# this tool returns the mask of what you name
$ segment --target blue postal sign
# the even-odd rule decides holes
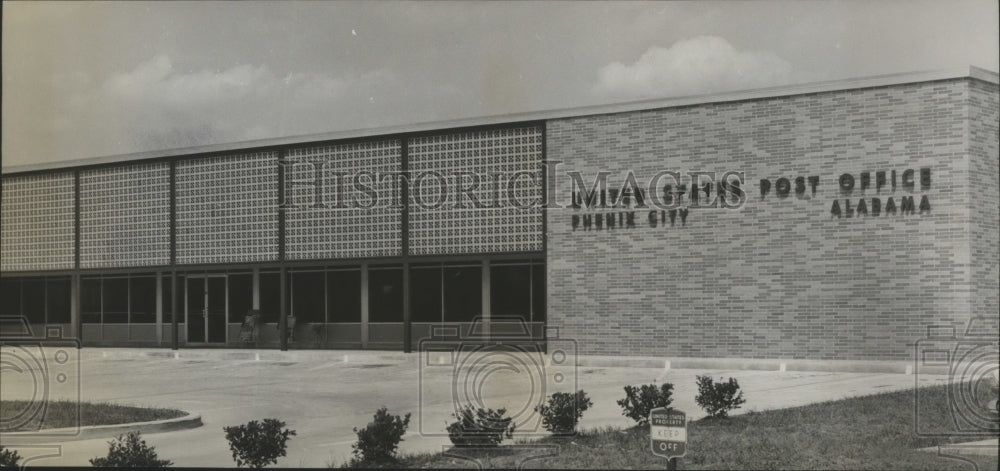
[[[667,458],[683,457],[686,453],[687,433],[687,425],[686,416],[684,412],[666,408],[657,408],[650,411],[649,419],[652,454]]]

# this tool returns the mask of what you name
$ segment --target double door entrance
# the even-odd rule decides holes
[[[216,275],[187,275],[186,280],[186,308],[187,330],[187,343],[218,344],[225,344],[227,339],[227,277],[224,273]]]

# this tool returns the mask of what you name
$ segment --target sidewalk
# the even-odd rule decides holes
[[[491,408],[506,407],[519,422],[522,436],[534,432],[531,410],[538,400],[556,390],[584,389],[595,403],[580,422],[582,427],[631,426],[616,403],[625,384],[674,383],[674,406],[696,419],[704,415],[694,402],[696,375],[731,376],[738,378],[747,401],[741,412],[797,406],[843,398],[945,383],[947,376],[860,372],[856,373],[725,369],[665,369],[663,363],[639,364],[644,367],[586,366],[559,369],[548,359],[514,358],[458,361],[394,352],[353,351],[187,350],[164,350],[86,348],[80,351],[80,397],[83,401],[120,403],[175,408],[202,415],[203,427],[189,430],[151,434],[144,436],[162,458],[172,460],[176,466],[234,466],[221,428],[271,416],[285,421],[299,434],[290,441],[288,453],[277,465],[319,467],[348,460],[355,436],[351,428],[364,426],[378,407],[385,406],[394,414],[413,413],[410,428],[400,448],[402,452],[435,451],[450,445],[444,430],[456,397],[479,401]],[[53,452],[41,445],[58,446],[58,456],[29,462],[34,465],[88,465],[87,459],[107,453],[107,438],[51,443],[41,439],[19,450],[24,457]],[[0,389],[3,399],[24,399],[34,394],[30,376],[4,371]],[[65,388],[52,388],[53,399],[72,399],[75,391]],[[601,365],[600,361],[581,359],[582,365]],[[566,373],[558,383],[553,380],[556,371]],[[496,368],[504,363],[517,369]]]

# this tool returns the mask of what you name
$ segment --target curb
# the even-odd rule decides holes
[[[298,350],[282,351],[275,349],[212,349],[187,348],[178,350],[158,348],[106,348],[84,347],[81,351],[81,359],[134,359],[139,358],[173,360],[252,361],[278,362],[324,360],[347,363],[376,363],[389,362],[402,363],[416,359],[416,355],[399,352],[352,350]]]
[[[814,360],[730,358],[662,357],[628,357],[579,355],[576,364],[581,367],[648,368],[653,368],[666,370],[677,369],[747,370],[785,372],[833,372],[913,374],[913,362],[901,361],[852,360]],[[921,367],[920,374],[940,374],[945,372]]]
[[[640,368],[664,370],[679,369],[746,370],[752,371],[853,373],[946,375],[951,373],[949,366],[919,364],[911,360],[830,360],[762,358],[621,356],[599,355],[576,355],[577,367]],[[424,361],[424,357],[436,364],[440,359],[449,356],[440,352],[408,353],[373,350],[300,350],[284,351],[269,349],[206,349],[188,348],[177,350],[154,348],[104,348],[98,349],[86,348],[81,352],[84,357],[111,359],[122,358],[141,358],[170,360],[253,361],[277,362],[318,361],[361,364],[376,363],[402,364],[415,361]],[[550,359],[545,355],[547,364]]]
[[[203,425],[200,415],[189,414],[181,417],[145,422],[100,425],[51,429],[45,429],[34,432],[5,432],[0,434],[5,444],[13,442],[20,443],[35,443],[49,441],[72,441],[110,437],[114,437],[127,432],[136,431],[146,434],[157,433],[196,428]]]

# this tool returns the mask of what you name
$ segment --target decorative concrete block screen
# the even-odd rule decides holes
[[[169,163],[156,163],[119,166],[83,171],[80,176],[80,210],[81,268],[156,266],[169,264],[170,223],[169,218]]]
[[[4,271],[23,271],[73,268],[75,263],[74,204],[74,177],[72,172],[4,177],[0,221],[0,268]]]
[[[349,144],[292,149],[286,153],[286,257],[291,260],[401,256],[401,212],[399,174],[401,167],[401,144],[397,139]]]
[[[231,263],[276,260],[278,253],[278,165],[276,152],[257,153],[193,159],[178,162],[176,171],[177,225],[177,263],[182,264],[209,263]]]
[[[542,196],[542,131],[540,127],[520,127],[412,138],[409,145],[409,157],[411,185],[410,226],[410,251],[412,255],[523,252],[542,250],[542,213],[540,205],[531,204]],[[478,187],[473,182],[477,177],[479,181]]]

